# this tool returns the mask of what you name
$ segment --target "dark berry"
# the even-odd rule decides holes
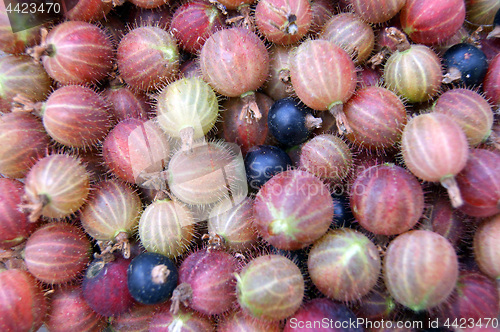
[[[268,114],[268,127],[274,137],[282,144],[288,147],[300,144],[306,141],[310,134],[310,130],[317,126],[314,123],[315,118],[310,113],[308,109],[292,98],[284,98],[276,101],[271,107]]]
[[[333,222],[331,226],[332,228],[345,227],[352,228],[352,222],[354,219],[350,206],[349,199],[344,196],[339,196],[332,194],[334,206],[334,215]]]
[[[443,56],[443,63],[447,72],[443,82],[447,83],[458,82],[463,83],[467,86],[473,86],[481,84],[488,69],[488,64],[486,55],[478,48],[470,44],[461,43],[453,46],[447,50]]]
[[[267,182],[270,178],[276,174],[286,170],[292,165],[292,161],[285,151],[275,146],[259,145],[250,149],[247,153],[244,159],[248,183],[250,187],[254,189],[258,189]]]
[[[177,284],[178,277],[178,273],[176,268],[172,261],[167,257],[160,254],[147,252],[135,257],[130,264],[127,272],[128,282],[128,286],[130,293],[134,299],[143,304],[155,304],[163,302],[169,299]]]

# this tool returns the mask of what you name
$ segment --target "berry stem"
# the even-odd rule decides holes
[[[290,73],[289,69],[281,69],[278,74],[278,77],[281,82],[285,85],[285,92],[292,94],[294,91],[293,87],[291,83]]]
[[[388,48],[387,47],[383,47],[382,49],[368,60],[368,64],[371,64],[371,68],[374,69],[375,69],[376,66],[378,66],[382,64],[385,58],[390,52]]]
[[[238,11],[241,14],[230,18],[226,19],[226,24],[229,25],[242,26],[240,27],[246,28],[252,31],[255,31],[255,24],[252,17],[250,5],[246,4],[239,6]]]
[[[341,134],[347,134],[352,133],[352,130],[349,125],[346,117],[344,112],[343,111],[343,103],[341,102],[336,102],[332,104],[328,108],[330,112],[336,119],[336,124],[338,129]]]
[[[37,114],[37,115],[41,115],[44,103],[42,102],[37,102],[35,103],[25,96],[21,94],[17,94],[13,99],[14,105],[12,108],[12,112],[33,112]]]
[[[130,241],[129,243],[128,234],[125,232],[120,232],[115,238],[116,244],[112,247],[116,247],[116,249],[120,249],[122,253],[124,258],[126,259],[130,258],[131,252]]]
[[[145,173],[141,173],[141,177],[145,180],[141,185],[141,187],[147,189],[151,189],[159,191],[166,189],[166,182],[167,178],[166,171],[158,171],[160,172]]]
[[[29,48],[25,52],[32,57],[35,61],[39,62],[42,56],[44,55],[48,55],[49,51],[53,51],[52,47],[48,46],[46,41],[48,33],[48,31],[45,27],[40,29],[41,37],[41,41],[40,45]]]
[[[288,69],[281,69],[278,74],[278,77],[280,81],[286,84],[290,84],[291,80],[290,75],[290,70]]]
[[[153,283],[158,284],[164,284],[167,280],[167,278],[170,273],[170,271],[166,265],[162,264],[161,264],[154,267],[151,272],[151,279]]]
[[[463,205],[463,200],[458,186],[456,180],[454,176],[448,176],[443,178],[442,178],[440,182],[444,188],[446,188],[452,205],[455,209]]]
[[[402,52],[408,50],[411,46],[406,36],[403,32],[398,29],[394,27],[389,27],[385,29],[388,34],[388,37],[392,39],[393,41],[397,43],[396,48],[399,52]]]
[[[227,11],[225,6],[218,1],[216,0],[209,0],[209,3],[217,7],[217,9],[219,9],[223,15],[227,15]]]
[[[45,206],[49,203],[49,199],[47,195],[43,194],[39,194],[35,202],[31,202],[27,196],[25,195],[22,200],[28,203],[22,203],[18,206],[22,212],[28,212],[30,213],[28,218],[31,223],[35,222],[39,219],[42,214],[42,211]]]
[[[474,31],[473,31],[469,37],[465,39],[465,43],[471,44],[479,48],[481,48],[480,43],[481,38],[480,34],[483,30],[483,28],[484,27],[480,26]]]
[[[251,91],[240,96],[244,104],[241,112],[239,116],[239,120],[246,119],[247,123],[252,123],[253,118],[258,120],[262,118],[262,114],[256,101],[255,92]]]
[[[460,79],[462,75],[460,71],[460,70],[455,67],[450,67],[452,68],[449,68],[447,73],[443,76],[442,83],[449,84]]]
[[[193,294],[191,286],[187,283],[180,283],[174,290],[172,294],[170,311],[173,315],[177,315],[179,311],[180,307],[180,303],[182,303],[186,308],[189,304],[189,300],[190,302]]]
[[[322,120],[323,119],[314,117],[312,114],[307,114],[305,117],[305,127],[310,130],[317,129],[315,128],[320,128],[322,124]]]

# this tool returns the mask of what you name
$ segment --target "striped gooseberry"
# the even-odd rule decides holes
[[[81,223],[86,232],[93,238],[98,241],[112,241],[122,245],[122,249],[125,257],[129,257],[128,240],[129,236],[133,234],[137,226],[142,209],[142,203],[137,193],[127,184],[115,179],[110,179],[98,183],[93,189],[88,202],[81,211],[80,216]]]
[[[155,121],[142,119],[131,118],[127,118],[116,125],[104,139],[102,150],[105,164],[112,173],[119,178],[132,184],[137,184],[147,188],[151,188],[155,187],[162,188],[163,182],[158,178],[158,174],[163,171],[168,162],[170,150],[170,142],[168,137]]]
[[[458,268],[458,261],[456,253],[449,241],[440,235],[431,231],[421,230],[413,230],[400,235],[390,242],[384,257],[384,276],[385,284],[393,298],[398,302],[415,311],[420,311],[432,308],[444,302],[452,292],[455,287],[459,273]]]
[[[317,241],[313,245],[309,253],[307,264],[309,273],[314,284],[323,294],[332,299],[340,301],[350,301],[358,299],[367,294],[375,285],[381,272],[381,260],[376,246],[372,243],[368,237],[359,232],[345,228],[330,231]]]
[[[46,154],[50,143],[50,139],[43,127],[43,125],[39,118],[32,114],[21,112],[13,112],[0,116],[0,173],[7,177],[16,178],[20,178],[24,177],[33,165]]]
[[[486,140],[491,133],[493,122],[493,111],[487,100],[478,93],[474,91],[463,88],[455,88],[447,91],[440,95],[433,107],[433,111],[436,112],[450,115],[460,126],[466,135],[470,145],[475,146]]]
[[[424,45],[419,44],[415,45],[410,45],[403,34],[395,28],[389,28],[389,35],[397,39],[399,43],[396,50],[385,63],[383,76],[387,87],[410,102],[424,102],[435,96],[439,91],[443,77],[441,62],[439,58],[432,49]]]
[[[343,105],[352,95],[356,87],[357,77],[354,64],[350,57],[343,49],[331,42],[326,40],[308,40],[299,45],[291,57],[290,62],[290,75],[292,84],[296,94],[307,106],[313,109],[321,111],[328,110],[335,116],[338,129],[340,133],[348,133],[352,131],[345,119],[343,111]]]
[[[438,113],[428,113],[419,115],[411,119],[406,126],[403,132],[401,141],[402,153],[405,164],[414,175],[423,180],[433,182],[440,182],[447,189],[451,202],[454,207],[460,207],[463,203],[459,189],[456,183],[455,176],[465,167],[469,153],[469,149],[467,139],[461,128],[452,118],[447,115]]]
[[[171,136],[182,140],[183,148],[186,151],[192,148],[193,140],[201,138],[212,129],[219,114],[219,107],[217,97],[211,87],[200,78],[193,77],[191,78],[183,78],[171,83],[164,88],[157,97],[157,120],[162,129]]]
[[[131,30],[121,39],[117,49],[117,60],[120,76],[128,85],[137,90],[144,91],[148,91],[160,89],[177,76],[179,68],[179,54],[176,42],[172,35],[168,32],[158,27],[143,26]]]
[[[328,40],[341,47],[355,60],[356,64],[361,64],[368,58],[374,49],[375,37],[373,30],[370,25],[357,15],[353,13],[342,13],[333,16],[326,22],[320,35],[320,39]]]
[[[75,279],[85,270],[90,259],[91,245],[85,234],[79,227],[63,222],[53,222],[45,225],[38,229],[31,235],[26,244],[24,260],[27,268],[30,273],[34,275],[37,279],[49,284],[60,284],[67,283]]]
[[[267,78],[269,71],[269,55],[264,43],[257,35],[250,30],[245,28],[234,27],[220,30],[209,37],[203,46],[199,56],[201,72],[204,80],[212,86],[214,90],[223,95],[229,97],[245,97],[248,101],[248,110],[249,114],[258,119],[262,116],[255,103],[255,98],[254,91],[261,87]]]
[[[48,134],[56,141],[69,147],[82,148],[94,146],[104,139],[111,126],[108,103],[102,96],[93,90],[87,87],[76,85],[64,86],[54,91],[43,105],[41,111],[43,115],[43,124]]]
[[[280,45],[289,45],[295,43],[304,37],[312,23],[312,14],[310,2],[305,0],[262,0],[258,2],[254,13],[256,25],[260,33],[264,35],[269,42]]]
[[[237,283],[237,298],[240,306],[244,312],[260,320],[269,321],[278,321],[286,318],[294,314],[300,307],[302,303],[304,294],[304,278],[300,270],[294,262],[284,256],[278,255],[264,255],[253,259],[245,266],[241,272],[236,275]]]
[[[358,175],[352,186],[351,191],[350,200],[351,208],[356,219],[364,228],[375,234],[390,235],[400,234],[413,228],[417,223],[422,215],[424,208],[424,192],[419,182],[410,172],[399,166],[392,164],[384,164],[370,167]]]
[[[90,190],[90,179],[89,174],[80,159],[67,154],[52,154],[38,161],[30,170],[25,179],[25,198],[26,203],[21,204],[22,208],[30,212],[30,221],[34,222],[41,216],[58,219],[66,217],[79,210],[86,201]]]
[[[188,250],[190,244],[194,237],[195,229],[195,220],[193,215],[186,205],[177,200],[171,200],[165,199],[163,200],[155,200],[145,209],[140,218],[139,225],[139,236],[142,246],[148,251],[162,254],[172,259],[177,257],[184,253]]]
[[[79,21],[65,21],[53,27],[47,35],[42,37],[42,43],[40,47],[35,47],[33,56],[36,58],[40,57],[44,67],[47,72],[53,79],[62,84],[76,84],[95,83],[105,78],[111,72],[114,58],[112,42],[106,32],[95,24]]]

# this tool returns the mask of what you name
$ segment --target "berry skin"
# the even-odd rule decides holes
[[[88,268],[82,283],[82,287],[83,297],[92,310],[102,316],[108,317],[111,316],[117,316],[126,312],[133,306],[134,302],[127,288],[127,269],[130,263],[130,259],[126,259],[120,258],[107,262],[104,260],[95,260]]]
[[[459,82],[463,83],[467,86],[476,86],[482,83],[488,69],[488,62],[485,54],[478,48],[472,45],[464,43],[460,43],[453,46],[447,50],[443,56],[443,63],[446,68],[448,73],[445,76],[444,83]]]
[[[259,145],[250,149],[247,153],[244,160],[247,176],[247,180],[251,188],[256,189],[260,188],[265,183],[274,175],[283,171],[286,171],[288,167],[292,165],[292,161],[288,155],[281,149],[275,146],[263,145]]]
[[[177,285],[178,275],[177,269],[171,260],[167,257],[161,254],[146,252],[134,258],[130,264],[127,273],[128,285],[129,291],[133,298],[139,302],[145,304],[157,304],[168,300],[171,296],[173,291]]]
[[[312,117],[309,111],[292,98],[283,98],[274,103],[269,110],[268,119],[268,126],[273,136],[282,144],[288,147],[300,144],[306,141],[309,136],[311,127],[306,121]]]

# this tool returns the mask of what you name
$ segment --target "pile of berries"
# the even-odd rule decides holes
[[[292,331],[418,331],[433,328],[443,331],[498,331],[500,310],[500,2],[496,0],[193,0],[175,2],[166,0],[56,0],[61,16],[33,27],[28,19],[48,9],[41,5],[24,16],[22,6],[11,1],[0,2],[0,331],[203,331],[235,332]]]

